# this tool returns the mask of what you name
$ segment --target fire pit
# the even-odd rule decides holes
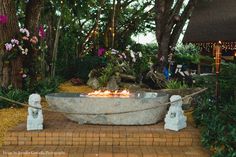
[[[46,95],[46,99],[51,109],[62,112],[66,112],[65,116],[72,120],[77,122],[80,124],[93,124],[116,125],[138,125],[153,124],[158,122],[163,118],[167,111],[167,105],[159,105],[168,101],[168,95],[164,93],[145,92],[129,93],[128,91],[116,92],[104,91],[106,92],[97,91],[88,94],[68,93],[57,93]],[[152,109],[146,109],[150,107]]]

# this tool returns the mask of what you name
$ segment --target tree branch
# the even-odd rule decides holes
[[[190,0],[185,9],[181,15],[180,20],[176,25],[173,30],[172,34],[171,35],[170,43],[169,44],[173,47],[177,44],[179,37],[182,32],[184,25],[185,27],[186,22],[190,17],[198,1],[199,0]]]
[[[179,15],[181,9],[183,5],[184,0],[178,0],[175,5],[173,9],[172,8],[171,13],[169,17],[169,21],[173,20],[173,19],[175,15]]]

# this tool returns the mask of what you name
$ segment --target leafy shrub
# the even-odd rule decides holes
[[[201,134],[202,138],[202,142],[204,146],[212,151],[214,157],[223,157],[221,156],[230,157],[236,157],[236,106],[235,90],[236,82],[236,65],[231,63],[222,63],[221,72],[219,76],[221,99],[217,104],[215,98],[215,86],[216,76],[214,75],[201,77],[197,77],[196,80],[197,86],[208,87],[208,94],[204,97],[200,98],[195,102],[198,102],[195,109],[194,113],[194,117],[197,125],[201,127],[202,132]]]
[[[139,61],[134,64],[134,71],[136,75],[137,76],[138,76],[143,73],[149,70],[150,64],[152,64],[156,63],[157,59],[156,61],[156,54],[158,50],[157,44],[148,44],[144,45],[140,44],[135,44],[131,46],[132,50],[134,50],[136,52],[142,52],[142,57]]]
[[[17,101],[22,103],[27,102],[28,98],[28,97],[30,94],[26,91],[11,88],[7,89],[0,88],[0,96],[5,97],[9,99]],[[1,99],[0,100],[0,108],[5,108],[9,107],[13,105],[17,107],[20,107],[20,105],[11,103],[11,102]]]
[[[70,63],[65,64],[61,62],[58,62],[57,68],[58,66],[57,72],[57,76],[63,77],[65,79],[70,79],[73,77],[78,77],[84,81],[85,83],[88,79],[88,75],[91,70],[105,65],[106,63],[105,59],[102,57],[95,56],[93,55],[87,55],[83,57],[78,59],[72,59]]]
[[[176,80],[171,80],[166,83],[166,88],[169,89],[183,89],[188,88],[187,84],[181,82]]]
[[[221,95],[222,98],[226,98],[235,97],[234,95],[236,91],[236,64],[230,63],[222,63],[221,67],[221,71],[219,75],[219,79]],[[207,87],[212,94],[214,94],[215,91],[216,77],[215,75],[210,75],[206,76],[195,76],[195,82],[196,80],[195,86],[200,87]]]
[[[59,86],[62,81],[62,79],[58,78],[46,78],[46,79],[38,81],[36,85],[31,89],[30,88],[30,93],[37,93],[41,95],[42,96],[44,96],[50,93],[52,93],[57,91]]]
[[[29,95],[33,93],[37,93],[41,95],[42,96],[44,96],[50,93],[56,92],[58,88],[58,87],[62,81],[62,79],[58,78],[48,78],[37,82],[34,86],[26,90],[14,89],[10,87],[8,89],[0,88],[0,96],[6,97],[6,98],[17,101],[23,103],[27,102]],[[17,104],[12,104],[11,102],[1,99],[0,100],[0,108],[3,108],[10,107],[13,105],[19,107],[21,106]]]
[[[198,103],[193,114],[197,125],[200,126],[201,130],[201,138],[202,144],[213,152],[213,156],[216,157],[236,157],[236,146],[235,148],[236,142],[236,108],[235,101],[231,100],[221,102],[217,104],[213,99],[209,99],[209,95],[208,97],[201,98],[201,99],[197,101]]]
[[[186,45],[182,45],[176,48],[175,51],[176,51],[175,56],[175,61],[178,63],[190,65],[192,63],[196,64],[200,62],[200,51],[201,51],[200,47],[197,46],[193,44],[188,44]]]
[[[117,67],[110,63],[108,63],[106,67],[102,69],[101,74],[101,75],[98,79],[100,84],[102,85],[100,86],[105,86],[108,81],[109,81],[112,76],[113,75],[114,75],[116,71],[118,71]]]
[[[75,67],[76,71],[75,76],[76,76],[84,80],[84,81],[88,80],[88,75],[92,69],[98,69],[100,67],[104,66],[106,63],[105,59],[103,57],[93,56],[87,55],[89,56],[86,56],[76,61]]]

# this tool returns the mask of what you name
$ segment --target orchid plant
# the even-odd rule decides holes
[[[39,29],[38,36],[31,36],[30,32],[25,28],[20,28],[19,32],[20,32],[18,36],[14,38],[11,39],[10,42],[5,43],[4,46],[6,52],[4,55],[4,59],[7,61],[11,60],[15,58],[19,55],[25,55],[25,56],[29,54],[31,49],[37,50],[41,48],[39,43],[39,39],[43,39],[45,37],[45,33],[42,26]]]
[[[111,49],[107,51],[106,52],[104,48],[100,48],[97,53],[98,57],[104,57],[107,63],[107,66],[102,68],[101,71],[101,75],[99,78],[100,83],[103,85],[110,79],[110,77],[117,74],[117,72],[119,73],[123,73],[132,75],[137,76],[136,71],[135,69],[139,63],[142,59],[143,56],[141,52],[136,52],[132,50],[130,46],[127,46],[125,50],[124,51],[120,51],[113,49]]]
[[[142,58],[143,57],[142,52],[136,52],[131,49],[131,46],[128,45],[124,51],[120,51],[113,49],[105,53],[105,56],[110,56],[107,58],[110,58],[110,62],[112,62],[120,67],[123,72],[130,74],[134,74],[135,65],[139,63]]]

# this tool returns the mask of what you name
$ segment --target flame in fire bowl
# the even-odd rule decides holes
[[[46,99],[48,103],[50,108],[56,111],[65,112],[66,117],[81,124],[92,124],[115,125],[138,125],[153,124],[158,122],[163,118],[167,111],[167,105],[160,105],[168,101],[168,94],[163,93],[145,92],[130,93],[123,95],[118,93],[113,93],[109,96],[93,95],[94,91],[92,94],[64,93],[57,93],[46,95]],[[152,109],[146,109],[150,107]]]

